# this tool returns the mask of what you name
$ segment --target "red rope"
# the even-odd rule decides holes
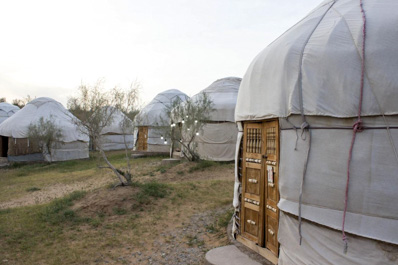
[[[363,36],[362,55],[361,72],[360,95],[358,110],[358,116],[356,121],[353,126],[353,134],[351,144],[349,151],[349,154],[347,170],[347,177],[345,193],[345,200],[343,217],[342,226],[342,238],[344,242],[344,253],[348,252],[347,251],[348,245],[347,238],[345,232],[345,223],[348,201],[349,182],[350,178],[350,166],[352,158],[353,153],[353,149],[356,137],[356,132],[362,132],[363,130],[362,122],[361,117],[362,104],[363,100],[364,80],[365,70],[365,50],[366,28],[366,16],[363,8],[363,4],[362,0],[360,0],[360,7],[362,16],[363,24]]]

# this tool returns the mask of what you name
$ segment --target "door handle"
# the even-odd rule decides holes
[[[264,159],[267,159],[269,157],[266,155],[262,155],[263,160]]]

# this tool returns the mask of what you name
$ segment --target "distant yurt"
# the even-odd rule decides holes
[[[132,122],[124,113],[119,110],[112,107],[107,107],[112,109],[113,114],[112,117],[112,123],[102,129],[101,134],[101,142],[103,150],[107,151],[114,150],[119,150],[127,148],[132,149],[134,145],[134,139],[133,132],[127,129],[123,130],[122,125],[123,122],[128,122],[126,123],[132,124]]]
[[[1,102],[3,103],[0,103],[0,123],[1,123],[5,120],[10,117],[18,111],[20,110],[19,107],[5,102]]]
[[[384,0],[327,0],[263,50],[251,63],[242,81],[239,91],[235,115],[240,131],[237,144],[234,206],[236,210],[232,231],[238,240],[261,254],[271,261],[280,265],[291,264],[398,264],[398,74],[398,1]]]
[[[20,110],[19,107],[16,106],[5,102],[1,102],[3,103],[0,103],[0,124],[7,119]],[[7,156],[8,144],[8,138],[3,136],[1,136],[0,145],[0,157],[5,157]]]
[[[0,135],[7,138],[8,142],[7,151],[3,156],[6,155],[9,161],[49,161],[50,157],[41,153],[38,148],[38,144],[30,142],[27,137],[28,135],[28,128],[31,123],[37,123],[42,116],[46,120],[53,119],[57,127],[61,129],[62,137],[62,141],[56,142],[53,150],[52,161],[60,161],[87,158],[89,157],[88,144],[90,138],[86,135],[81,133],[73,122],[76,118],[58,102],[50,98],[40,97],[29,102],[26,106],[9,118],[0,124]]]
[[[162,126],[170,126],[170,121],[166,111],[168,107],[170,107],[174,100],[178,98],[184,101],[189,97],[186,94],[176,89],[171,89],[160,93],[136,115],[135,122],[138,130],[135,147],[137,151],[160,152],[170,152],[170,147],[171,141],[163,138],[162,135]]]
[[[202,131],[194,140],[197,146],[197,151],[201,159],[217,161],[232,161],[235,157],[235,150],[238,131],[234,117],[235,109],[241,78],[235,77],[227,77],[215,81],[209,86],[191,98],[193,102],[203,93],[207,94],[212,102],[214,111],[210,115],[209,120],[205,121]]]

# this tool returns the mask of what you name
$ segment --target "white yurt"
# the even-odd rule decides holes
[[[62,140],[56,143],[53,152],[52,161],[60,161],[87,158],[89,157],[88,144],[90,138],[86,135],[81,133],[73,122],[76,118],[58,102],[50,98],[44,97],[40,97],[29,102],[26,106],[2,123],[0,125],[0,135],[4,137],[8,137],[8,145],[7,156],[9,161],[38,161],[43,160],[50,161],[50,156],[41,154],[36,143],[32,143],[27,139],[28,133],[28,128],[31,123],[37,123],[42,116],[46,120],[51,119],[55,122],[56,126],[61,129],[62,136]]]
[[[107,107],[113,110],[108,110],[113,112],[112,118],[112,122],[107,126],[102,129],[101,134],[101,142],[103,150],[107,151],[114,150],[121,150],[126,148],[126,144],[129,149],[133,148],[134,144],[134,138],[133,131],[129,132],[128,129],[123,130],[122,125],[123,122],[127,122],[127,123],[132,125],[133,122],[122,112],[120,110],[113,107]]]
[[[277,264],[398,264],[398,74],[398,0],[326,0],[309,14],[258,54],[249,67],[240,86],[235,115],[240,130],[237,147],[234,206],[236,210],[233,231],[238,240]]]
[[[234,116],[237,97],[241,80],[241,78],[235,77],[227,77],[215,81],[209,86],[191,98],[193,102],[205,92],[213,104],[213,110],[210,114],[209,120],[205,121],[205,124],[199,136],[196,136],[194,141],[197,145],[197,151],[201,159],[217,161],[232,161],[235,157],[235,148],[238,131],[236,125]]]
[[[170,147],[171,141],[164,141],[168,139],[162,139],[162,127],[171,125],[170,124],[169,118],[166,112],[167,108],[171,106],[174,101],[178,98],[184,101],[189,97],[186,94],[176,89],[170,89],[157,94],[154,99],[141,110],[136,116],[135,121],[138,131],[136,138],[136,142],[135,146],[137,151],[160,152],[170,152]]]
[[[18,111],[20,110],[19,107],[5,102],[1,102],[0,105],[0,123],[1,123],[8,118],[14,114]]]

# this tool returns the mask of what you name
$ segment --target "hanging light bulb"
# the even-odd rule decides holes
[[[195,124],[199,121],[195,120]]]
[[[163,139],[164,138],[162,134],[160,138]]]
[[[196,132],[196,135],[199,136],[199,132]]]
[[[190,131],[190,128],[187,128],[188,131]]]
[[[187,118],[190,116],[186,115],[186,119]]]
[[[184,118],[181,122],[183,125],[185,122]]]
[[[164,144],[167,144],[167,139],[164,139]]]

